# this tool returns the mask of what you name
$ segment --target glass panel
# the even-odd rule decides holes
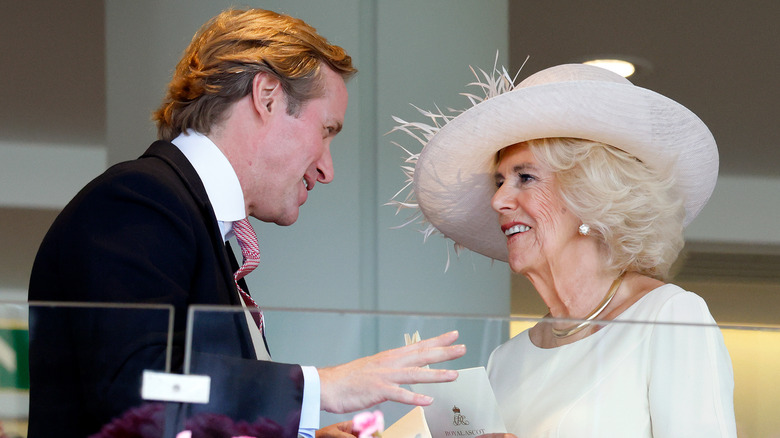
[[[129,416],[128,410],[141,411],[148,416],[156,415],[157,407],[147,407],[140,394],[143,370],[170,371],[172,360],[173,310],[171,306],[37,302],[25,303],[0,302],[0,425],[6,437],[88,436],[97,432],[108,423],[123,416]],[[131,327],[142,327],[143,336],[139,336]]]
[[[29,397],[28,338],[28,310],[26,304],[12,304],[0,304],[0,421],[6,434],[10,436],[26,436],[27,426]]]
[[[650,425],[659,437],[663,428],[695,423],[696,414],[706,419],[714,401],[713,391],[728,395],[731,367],[734,384],[733,409],[740,438],[774,436],[780,432],[780,386],[776,370],[780,368],[780,328],[646,323],[619,321],[599,324],[596,334],[560,348],[538,348],[523,330],[545,321],[534,318],[491,318],[425,314],[265,309],[264,324],[274,362],[240,359],[255,356],[249,324],[253,321],[241,308],[191,307],[187,332],[174,333],[172,309],[167,307],[95,306],[54,303],[0,303],[0,422],[7,436],[27,437],[29,388],[43,387],[54,411],[42,414],[40,423],[66,428],[77,415],[58,419],[60,413],[107,409],[130,394],[137,398],[131,409],[120,412],[104,431],[133,431],[144,436],[174,437],[183,430],[208,431],[213,436],[259,436],[263,433],[293,433],[298,425],[282,417],[257,422],[255,415],[272,405],[281,408],[299,403],[295,397],[301,378],[288,363],[327,367],[404,345],[404,334],[418,331],[423,339],[456,329],[468,350],[466,356],[448,364],[435,364],[431,367],[461,369],[486,366],[495,347],[506,343],[492,361],[491,378],[504,423],[512,430],[536,430],[541,422],[555,423],[559,436],[648,436]],[[192,377],[209,376],[209,403],[194,402],[182,395],[179,402],[139,399],[142,370],[185,372]],[[388,427],[410,411],[412,407],[388,401],[375,408],[383,411]],[[129,359],[145,355],[153,337],[156,351],[139,367],[128,367]],[[322,426],[352,418],[353,414],[321,414]],[[127,328],[142,325],[149,334],[147,339],[127,338]],[[706,427],[730,427],[727,411]],[[719,360],[718,348],[707,348],[724,340],[729,356]],[[709,376],[726,385],[698,385]],[[28,344],[28,320],[34,329]],[[463,420],[474,414],[460,409]],[[192,382],[176,381],[186,390]],[[119,380],[132,383],[117,385],[106,382]],[[557,322],[565,327],[580,321]],[[678,428],[672,436],[685,435]],[[28,375],[27,350],[31,357]]]
[[[534,318],[490,318],[424,314],[266,309],[263,316],[270,350],[276,363],[296,363],[320,367],[331,366],[404,345],[404,334],[418,331],[423,339],[452,330],[460,331],[459,343],[467,344],[468,355],[449,364],[436,364],[431,367],[462,369],[487,365],[492,350],[514,337],[494,360],[491,378],[504,420],[511,430],[533,430],[528,436],[539,436],[539,423],[560,421],[556,429],[562,436],[652,436],[652,429],[660,437],[663,429],[677,429],[669,436],[681,436],[681,426],[697,429],[698,436],[712,436],[717,429],[734,430],[733,411],[740,437],[767,437],[780,432],[780,421],[775,413],[780,391],[776,370],[780,368],[780,328],[657,323],[625,321],[591,324],[596,333],[564,347],[540,348],[522,330],[547,321]],[[224,334],[215,334],[224,327],[246,327],[249,320],[242,309],[197,307],[192,309],[188,353],[193,373],[217,370],[219,385],[226,385],[208,408],[202,406],[189,413],[217,413],[236,421],[252,421],[240,416],[232,416],[237,405],[230,399],[247,397],[246,386],[258,385],[257,377],[197,357],[226,347]],[[389,426],[411,410],[409,406],[388,402],[379,405]],[[322,426],[352,418],[353,414],[336,415],[322,412]],[[563,328],[582,321],[556,321]],[[735,386],[732,409],[731,392],[732,371]],[[248,396],[250,400],[255,402],[263,396]],[[237,336],[249,336],[247,332],[233,332]]]

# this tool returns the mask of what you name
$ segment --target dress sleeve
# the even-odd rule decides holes
[[[658,323],[653,327],[650,345],[649,402],[653,434],[655,438],[708,437],[737,437],[733,403],[733,392],[734,382],[731,361],[722,336],[703,299],[692,293],[686,292],[671,297],[660,309],[657,319]]]

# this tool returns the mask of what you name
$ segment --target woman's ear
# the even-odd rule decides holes
[[[255,109],[262,117],[275,111],[282,110],[285,103],[284,94],[280,81],[272,75],[261,71],[254,76],[252,84],[252,101]]]

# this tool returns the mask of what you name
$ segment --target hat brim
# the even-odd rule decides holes
[[[428,143],[420,154],[414,173],[414,190],[419,207],[427,220],[444,235],[469,249],[494,259],[507,261],[506,238],[499,228],[497,213],[491,208],[491,199],[495,191],[493,165],[495,154],[504,147],[532,139],[559,137],[581,138],[606,143],[630,153],[652,168],[672,166],[680,193],[684,196],[685,227],[696,217],[711,196],[717,179],[719,160],[715,140],[706,125],[692,112],[678,103],[655,92],[627,83],[602,82],[591,80],[576,80],[521,87],[481,102],[448,122]]]

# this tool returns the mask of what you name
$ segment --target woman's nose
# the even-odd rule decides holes
[[[506,185],[501,185],[493,196],[491,202],[492,207],[495,211],[499,213],[511,211],[517,208],[517,203],[515,198],[507,187]]]

